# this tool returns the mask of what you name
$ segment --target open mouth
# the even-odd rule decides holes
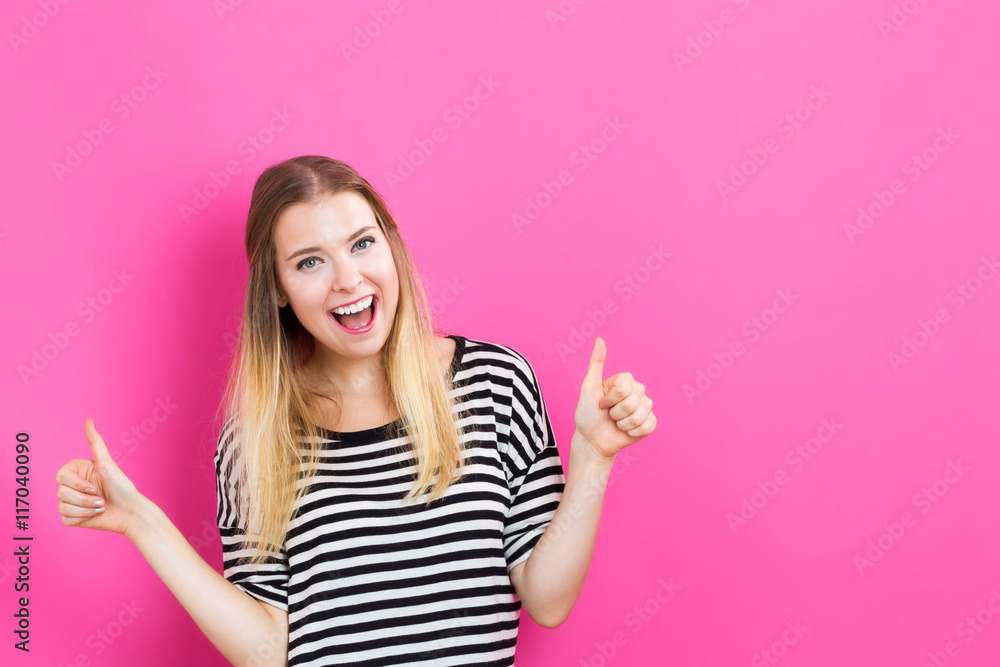
[[[350,331],[362,331],[367,329],[374,320],[377,301],[377,297],[373,296],[371,304],[366,308],[355,313],[345,314],[340,314],[330,311],[330,313],[340,326]]]

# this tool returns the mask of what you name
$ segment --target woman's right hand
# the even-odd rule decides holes
[[[59,509],[64,525],[110,531],[127,535],[132,521],[143,498],[134,485],[124,474],[110,455],[102,438],[95,429],[93,421],[89,418],[85,424],[85,433],[93,454],[93,460],[75,459],[64,465],[57,473]]]

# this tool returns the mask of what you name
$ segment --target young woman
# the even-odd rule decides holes
[[[377,191],[346,163],[319,156],[301,156],[273,165],[262,173],[253,189],[245,239],[250,269],[239,343],[223,398],[216,456],[218,519],[225,567],[222,577],[202,559],[160,509],[140,493],[111,458],[91,419],[84,427],[94,460],[71,460],[57,473],[59,508],[64,524],[121,533],[131,540],[214,645],[235,665],[513,665],[521,606],[538,624],[554,629],[567,618],[583,586],[592,555],[604,491],[617,452],[651,433],[656,423],[644,386],[626,372],[602,381],[605,342],[596,339],[576,411],[567,478],[563,470],[537,378],[528,360],[508,346],[436,332],[418,275],[395,222]]]

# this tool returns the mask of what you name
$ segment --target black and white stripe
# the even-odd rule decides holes
[[[391,425],[348,433],[323,432],[322,461],[312,487],[296,508],[281,555],[260,566],[237,565],[239,542],[246,525],[235,505],[235,467],[238,463],[238,436],[230,419],[220,435],[216,457],[218,518],[224,553],[224,576],[243,591],[289,612],[289,667],[328,665],[385,665],[496,666],[513,664],[521,603],[509,579],[510,568],[526,559],[554,515],[565,486],[563,469],[536,375],[528,360],[510,347],[453,335],[457,345],[451,368],[460,424],[464,427],[465,474],[428,508],[421,500],[401,502],[415,480],[416,464],[405,434],[396,436]]]

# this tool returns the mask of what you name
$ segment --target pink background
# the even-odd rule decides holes
[[[597,547],[584,591],[567,623],[548,631],[522,615],[518,665],[995,665],[1000,659],[1000,485],[997,423],[1000,302],[997,178],[1000,9],[992,2],[793,1],[603,2],[244,2],[223,13],[209,0],[166,3],[13,0],[2,4],[6,214],[0,226],[0,261],[5,279],[2,496],[8,511],[0,569],[5,664],[226,665],[135,547],[119,535],[63,527],[57,511],[55,473],[67,460],[91,456],[82,429],[91,416],[138,489],[159,504],[207,561],[221,571],[212,459],[217,435],[211,428],[248,271],[241,241],[252,184],[264,167],[297,154],[318,153],[348,161],[382,191],[399,222],[446,331],[510,345],[533,362],[566,465],[578,392],[595,334],[608,343],[607,375],[628,371],[645,384],[659,421],[656,433],[626,450],[607,490]],[[14,535],[32,534],[30,656],[12,649]],[[31,529],[13,529],[14,436],[31,433]],[[438,138],[399,183],[386,176]],[[82,142],[84,155],[69,172],[53,166]],[[132,602],[141,610],[121,633],[115,619]],[[22,378],[36,353],[48,356],[39,372]],[[859,206],[881,215],[855,228]],[[147,429],[143,442],[124,439],[132,428]],[[228,182],[218,174],[232,161],[239,170]],[[341,45],[356,39],[364,47],[346,56]],[[161,424],[156,402],[174,404]],[[114,271],[133,276],[121,290]],[[181,208],[202,205],[187,221]]]

